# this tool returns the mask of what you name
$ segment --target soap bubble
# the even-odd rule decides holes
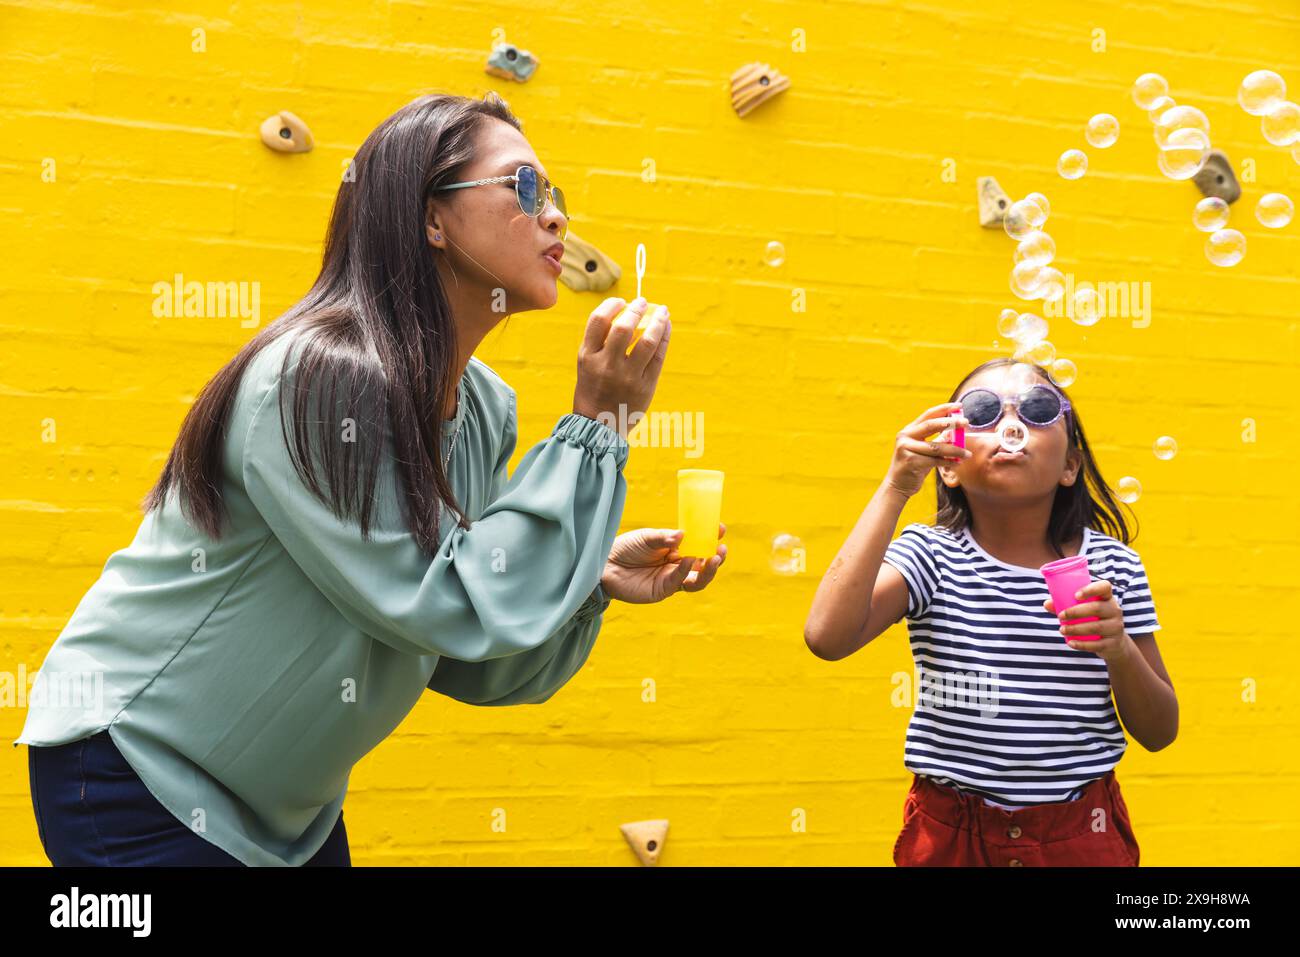
[[[1056,247],[1051,235],[1036,229],[1023,238],[1017,246],[1015,253],[1015,259],[1016,263],[1025,262],[1040,266],[1048,265],[1054,258]]]
[[[1159,459],[1168,461],[1173,458],[1177,451],[1177,443],[1171,436],[1161,436],[1154,441],[1153,448],[1153,453]]]
[[[1020,299],[1031,300],[1039,298],[1038,290],[1043,281],[1042,271],[1047,268],[1027,261],[1016,263],[1011,273],[1010,286],[1013,293]]]
[[[1035,229],[1041,228],[1046,222],[1048,215],[1047,210],[1035,200],[1032,200],[1027,197],[1019,202],[1025,214],[1025,217]]]
[[[1138,107],[1145,110],[1149,110],[1156,99],[1168,95],[1168,83],[1161,75],[1153,73],[1147,73],[1138,77],[1132,88],[1132,97]]]
[[[779,266],[784,262],[785,254],[785,247],[780,241],[771,241],[766,246],[763,257],[765,262],[769,265],[774,267]]]
[[[1169,134],[1157,157],[1157,165],[1164,175],[1175,180],[1184,180],[1192,178],[1204,165],[1209,155],[1210,145],[1208,138],[1204,132],[1191,126],[1173,131]]]
[[[1125,476],[1118,481],[1116,487],[1116,495],[1119,500],[1127,504],[1135,503],[1139,499],[1141,492],[1141,486],[1137,479],[1130,476]]]
[[[1162,96],[1153,101],[1150,108],[1147,113],[1148,119],[1154,124],[1164,112],[1177,105],[1175,100],[1168,96]]]
[[[1027,444],[1028,436],[1027,430],[1023,424],[1013,417],[1004,423],[998,433],[998,437],[1001,448],[1007,451],[1012,452],[1020,450]]]
[[[1025,200],[1034,203],[1039,206],[1042,211],[1045,223],[1046,218],[1050,216],[1051,206],[1046,196],[1039,192],[1031,192],[1025,198]]]
[[[1075,382],[1077,377],[1077,369],[1074,363],[1068,359],[1061,358],[1052,363],[1049,369],[1049,374],[1053,382],[1061,388],[1067,388]]]
[[[1017,211],[1013,212],[1015,205],[1014,203],[1012,209],[1008,211],[1003,220],[1004,230],[1010,238],[1018,241],[1033,232],[1034,228],[1025,217],[1022,212]]]
[[[1206,197],[1197,203],[1193,216],[1194,225],[1199,230],[1206,232],[1215,232],[1225,227],[1229,221],[1230,213],[1230,208],[1227,202],[1218,197]]]
[[[1284,102],[1262,117],[1261,128],[1266,141],[1276,146],[1287,146],[1300,142],[1300,106],[1292,102]]]
[[[802,540],[795,535],[783,533],[773,537],[770,559],[770,567],[779,574],[790,575],[798,574],[806,570],[806,552]]]
[[[1084,327],[1095,325],[1101,317],[1101,297],[1091,283],[1081,283],[1076,289],[1073,299],[1072,318],[1075,323]]]
[[[1048,324],[1045,319],[1032,313],[1026,312],[1020,314],[1017,322],[1010,336],[1014,340],[1022,347],[1031,346],[1045,338],[1048,332]]]
[[[1244,256],[1246,249],[1246,239],[1238,230],[1225,228],[1215,232],[1208,237],[1206,244],[1206,256],[1213,264],[1223,267],[1230,267],[1239,263]]]
[[[1099,148],[1109,148],[1117,141],[1119,134],[1119,121],[1112,114],[1101,113],[1093,116],[1088,122],[1085,131],[1085,137],[1090,145]]]
[[[1063,298],[1065,289],[1064,276],[1058,269],[1049,265],[1042,268],[1040,275],[1040,282],[1036,290],[1036,298],[1040,298],[1047,302],[1054,302]]]
[[[1004,229],[1011,238],[1021,240],[1045,223],[1047,216],[1037,204],[1027,200],[1019,200],[1011,205],[1004,218]]]
[[[998,334],[1003,337],[1012,338],[1021,315],[1014,309],[1006,308],[1001,311],[997,325]]]
[[[1030,362],[1040,366],[1048,366],[1056,360],[1056,351],[1054,345],[1049,340],[1041,340],[1018,351],[1015,358]]]
[[[1204,113],[1195,107],[1187,106],[1174,106],[1160,114],[1155,121],[1153,135],[1158,146],[1165,149],[1167,140],[1176,133],[1183,130],[1193,129],[1202,132],[1208,149],[1210,137],[1210,127],[1208,119]]]
[[[1286,85],[1282,77],[1270,70],[1258,70],[1247,75],[1242,81],[1238,94],[1239,103],[1247,113],[1258,116],[1263,116],[1282,103],[1286,101]]]
[[[1294,211],[1294,205],[1291,199],[1282,193],[1269,193],[1260,198],[1255,211],[1257,219],[1265,226],[1271,228],[1283,228],[1291,222]]]
[[[1058,161],[1058,172],[1064,179],[1074,180],[1083,176],[1087,170],[1088,160],[1085,153],[1076,149],[1071,149],[1062,153]]]

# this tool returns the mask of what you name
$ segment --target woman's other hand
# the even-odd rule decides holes
[[[715,554],[707,560],[681,556],[675,551],[682,535],[682,530],[642,528],[625,533],[616,538],[601,580],[602,588],[609,597],[629,603],[652,603],[661,601],[679,591],[698,592],[708,586],[725,560],[727,547],[719,543]],[[725,524],[719,524],[719,540],[725,533]]]

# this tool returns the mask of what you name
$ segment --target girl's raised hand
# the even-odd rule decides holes
[[[1109,662],[1128,654],[1134,647],[1124,628],[1122,612],[1114,597],[1111,582],[1104,580],[1095,580],[1076,593],[1076,598],[1096,600],[1081,602],[1057,614],[1053,602],[1049,597],[1043,606],[1061,620],[1061,632],[1071,648],[1093,652]],[[1098,621],[1071,624],[1070,619],[1098,616]],[[1070,635],[1099,635],[1099,639],[1069,640]]]
[[[945,441],[926,441],[926,437],[955,426],[967,426],[967,420],[961,414],[961,404],[951,402],[929,408],[915,420],[897,433],[893,457],[886,479],[887,483],[910,497],[919,491],[929,471],[947,459],[971,457],[970,451]]]

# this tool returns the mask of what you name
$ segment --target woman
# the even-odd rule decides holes
[[[387,119],[364,142],[334,204],[320,275],[304,298],[246,345],[207,385],[188,414],[131,545],[113,554],[50,651],[32,690],[28,718],[17,743],[28,743],[34,809],[42,842],[55,865],[183,864],[284,865],[350,863],[341,811],[351,767],[398,726],[427,688],[479,706],[544,702],[585,663],[611,599],[643,603],[706,587],[725,557],[725,545],[706,561],[677,555],[671,530],[642,529],[616,538],[626,491],[627,438],[596,418],[646,410],[662,370],[671,331],[666,317],[651,323],[630,354],[626,349],[646,304],[607,300],[591,314],[579,353],[573,408],[507,477],[517,434],[515,392],[472,352],[503,315],[554,306],[565,208],[504,101],[435,95],[419,98]]]

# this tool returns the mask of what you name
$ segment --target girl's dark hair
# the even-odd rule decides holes
[[[1079,450],[1083,463],[1079,477],[1072,486],[1058,486],[1049,519],[1048,538],[1053,551],[1060,557],[1065,557],[1062,546],[1082,533],[1083,528],[1090,527],[1128,544],[1137,537],[1137,519],[1129,509],[1133,529],[1131,536],[1120,504],[1103,478],[1089,447],[1076,406],[1071,399],[1071,411],[1066,415],[1068,444],[1067,450]],[[936,524],[956,533],[970,524],[971,512],[967,498],[960,487],[950,488],[936,477],[937,499]],[[1009,357],[1001,357],[983,363],[967,374],[950,395],[949,401],[955,401],[972,378],[991,368],[1027,364],[1033,368],[1037,376],[1069,398],[1068,394],[1039,366]]]
[[[438,549],[440,508],[446,504],[462,529],[470,526],[451,489],[440,453],[443,406],[454,394],[458,348],[456,328],[426,234],[426,198],[433,187],[456,181],[476,153],[476,132],[492,118],[523,128],[504,100],[490,92],[482,100],[445,94],[422,95],[387,118],[364,140],[336,194],[326,237],[321,269],[312,287],[297,303],[256,335],[205,385],[187,415],[160,477],[141,504],[146,512],[161,506],[174,485],[189,522],[218,539],[225,514],[222,492],[222,457],[227,423],[242,375],[257,353],[284,333],[304,331],[295,377],[292,414],[281,406],[285,424],[292,418],[294,437],[285,436],[293,464],[307,486],[342,519],[357,517],[364,537],[369,535],[384,432],[391,433],[396,473],[404,482],[405,514],[415,539],[431,555]],[[319,443],[328,492],[317,481],[308,442],[313,432]],[[330,414],[314,414],[307,405],[309,394],[321,395]],[[342,441],[342,417],[355,420],[355,441]]]

